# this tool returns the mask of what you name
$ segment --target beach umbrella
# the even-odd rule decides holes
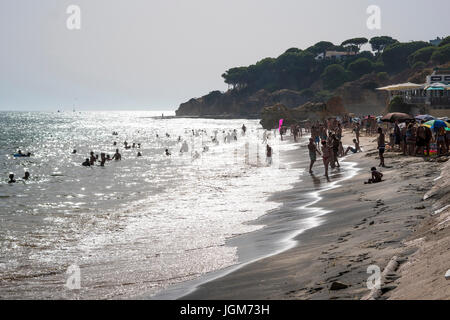
[[[410,83],[409,81],[408,83],[404,83],[386,86],[386,87],[377,88],[376,90],[394,91],[411,90],[420,89],[424,86],[420,84]]]
[[[396,112],[394,113],[389,113],[382,117],[381,120],[381,121],[386,122],[393,122],[397,121],[402,122],[411,121],[415,119],[409,115],[405,113],[402,113]]]
[[[442,120],[430,120],[422,125],[432,129],[436,130],[442,127],[446,128],[450,128],[450,124],[449,123]]]
[[[419,115],[415,116],[415,119],[421,121],[428,121],[436,119],[432,116],[427,114],[425,115]]]
[[[440,83],[434,83],[430,85],[429,85],[424,89],[428,91],[435,90],[445,90],[448,86],[446,84]]]

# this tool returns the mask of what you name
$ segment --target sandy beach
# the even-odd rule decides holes
[[[297,242],[293,248],[276,255],[249,264],[225,276],[204,284],[182,299],[446,299],[450,298],[450,286],[444,275],[450,267],[450,238],[449,234],[450,222],[448,162],[447,158],[431,159],[404,156],[396,152],[386,152],[385,157],[387,167],[380,170],[384,175],[384,182],[376,184],[363,184],[370,176],[370,168],[379,164],[376,136],[368,137],[362,135],[361,140],[362,153],[352,154],[346,158],[344,162],[356,162],[360,170],[353,178],[340,182],[338,187],[321,193],[322,199],[314,205],[328,211],[318,227],[306,230],[295,238]],[[382,274],[381,290],[368,290],[366,282],[371,275],[367,268],[372,265],[378,266]],[[353,137],[350,131],[345,131],[343,139],[344,145],[350,145]],[[315,166],[316,176],[323,175],[323,166]]]

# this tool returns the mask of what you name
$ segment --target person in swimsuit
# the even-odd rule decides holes
[[[112,159],[117,161],[121,160],[121,154],[119,153],[119,149],[116,149],[116,153],[114,155]]]
[[[14,178],[14,174],[11,173],[9,176],[9,180],[10,179],[8,182],[9,184],[16,183],[16,180]]]
[[[347,149],[344,154],[345,155],[347,155],[348,151],[352,151],[354,153],[358,153],[356,152],[361,151],[359,144],[356,139],[353,139],[353,141],[355,145],[355,147],[354,148],[350,146]]]
[[[380,172],[374,167],[372,167],[371,170],[371,178],[364,184],[369,184],[382,182],[382,180],[383,174]]]
[[[272,149],[268,144],[266,147],[266,161],[269,166],[272,164],[272,153],[273,153]]]
[[[313,174],[312,167],[316,160],[316,156],[317,152],[320,156],[321,154],[319,150],[318,150],[314,140],[315,139],[311,138],[310,137],[308,147],[310,160],[309,173]]]
[[[378,130],[378,134],[377,143],[379,152],[380,162],[379,166],[385,167],[384,161],[385,143],[385,135],[383,132],[382,128],[379,127]]]
[[[330,161],[331,155],[331,151],[329,147],[328,148],[327,143],[324,139],[322,142],[322,156],[325,169],[325,176],[328,177],[328,166]]]

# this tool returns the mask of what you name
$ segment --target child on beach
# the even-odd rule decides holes
[[[371,170],[371,178],[366,182],[364,183],[367,184],[378,183],[382,181],[383,174],[380,172],[374,167],[372,167]]]

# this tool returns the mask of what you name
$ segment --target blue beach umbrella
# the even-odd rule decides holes
[[[448,128],[450,128],[450,124],[444,121],[440,120],[430,120],[422,125],[430,128],[436,131],[440,128],[443,127],[448,131]]]
[[[417,120],[422,121],[427,121],[434,120],[436,119],[432,116],[427,114],[423,115],[418,115],[414,118]]]

